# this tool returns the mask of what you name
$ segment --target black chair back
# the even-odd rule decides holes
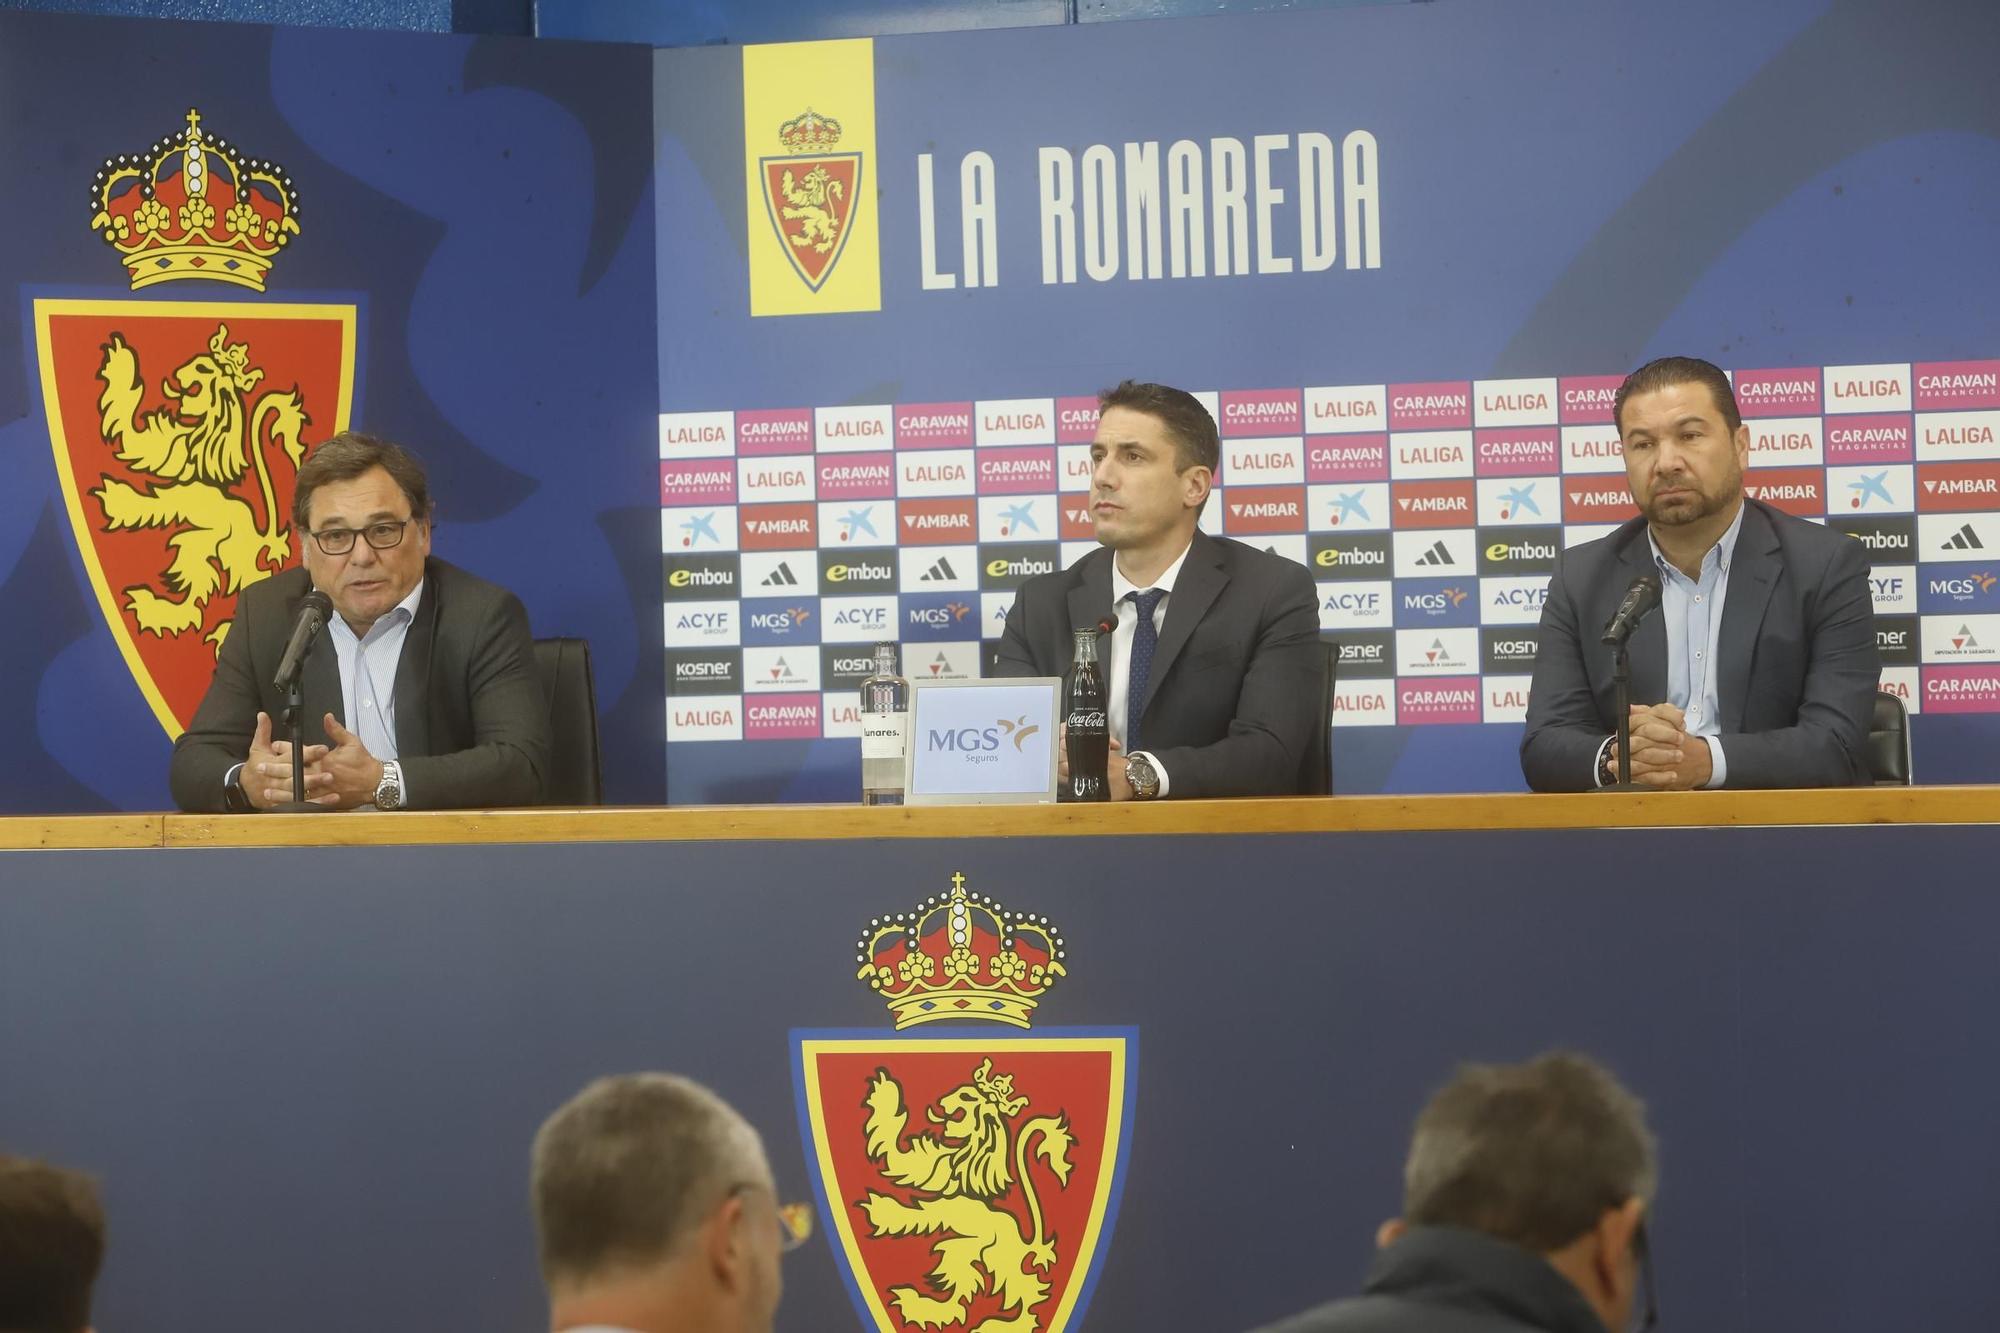
[[[542,682],[551,736],[550,769],[545,787],[545,803],[558,806],[586,806],[602,804],[601,762],[593,677],[587,640],[576,638],[548,638],[534,640],[536,666]]]
[[[1893,694],[1879,691],[1875,694],[1872,720],[1867,742],[1868,761],[1875,785],[1909,785],[1912,781],[1912,755],[1907,710],[1901,698]]]

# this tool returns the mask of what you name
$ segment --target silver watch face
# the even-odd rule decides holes
[[[399,779],[394,773],[386,773],[378,786],[375,796],[375,803],[378,809],[391,810],[399,808],[402,794]]]

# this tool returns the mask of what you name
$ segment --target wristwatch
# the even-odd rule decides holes
[[[383,776],[376,789],[373,802],[378,810],[393,811],[401,808],[404,799],[403,782],[399,761],[394,760],[383,761]]]
[[[1150,759],[1145,754],[1133,754],[1126,759],[1126,779],[1132,790],[1134,799],[1149,800],[1157,797],[1160,789],[1160,777]]]

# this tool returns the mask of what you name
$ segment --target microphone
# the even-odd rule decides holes
[[[313,589],[305,595],[296,614],[291,634],[274,679],[274,685],[280,692],[289,692],[303,664],[303,660],[313,640],[324,626],[333,609],[330,599],[323,591]]]
[[[1645,574],[1634,580],[1617,610],[1606,626],[1601,639],[1602,645],[1622,648],[1631,634],[1662,601],[1661,580],[1654,574]]]

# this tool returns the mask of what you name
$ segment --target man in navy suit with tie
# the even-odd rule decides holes
[[[1178,388],[1127,381],[1101,394],[1099,426],[1092,448],[1091,518],[1101,546],[1064,571],[1034,578],[1019,590],[999,646],[999,675],[1060,676],[1069,670],[1074,630],[1114,622],[1102,652],[1112,740],[1109,782],[1113,800],[1290,794],[1315,789],[1325,738],[1316,737],[1318,691],[1326,689],[1314,586],[1305,568],[1269,552],[1197,530],[1220,459],[1216,423],[1197,399]]]
[[[1843,786],[1869,782],[1865,747],[1880,670],[1866,552],[1853,538],[1745,498],[1742,486],[1750,439],[1726,375],[1706,360],[1663,357],[1626,378],[1613,403],[1631,490],[1642,517],[1566,552],[1556,565],[1545,604],[1521,754],[1526,780],[1535,791],[1583,791],[1615,780],[1613,651],[1598,644],[1601,631],[1636,578],[1650,574],[1660,579],[1663,604],[1630,638],[1631,704],[1632,781],[1663,789]]]

